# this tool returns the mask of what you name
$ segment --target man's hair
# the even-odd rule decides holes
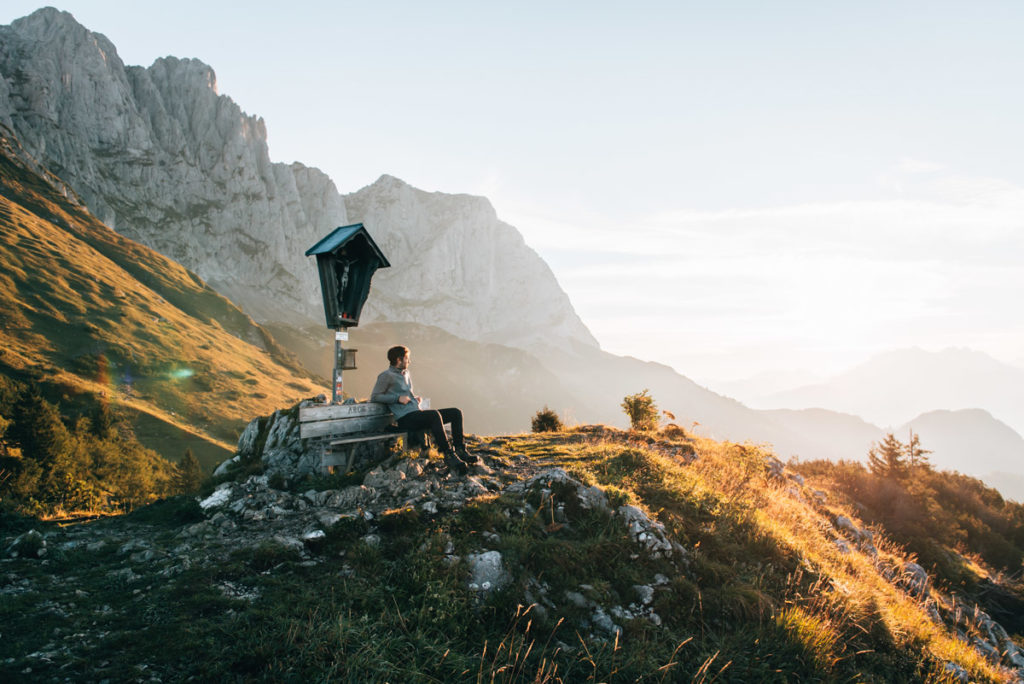
[[[405,346],[399,345],[388,349],[387,353],[387,357],[390,365],[394,366],[407,354],[409,353],[409,349]]]

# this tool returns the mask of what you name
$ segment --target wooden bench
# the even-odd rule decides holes
[[[346,447],[362,442],[402,437],[404,443],[408,445],[408,433],[393,425],[394,418],[387,406],[379,403],[359,403],[355,404],[307,406],[299,409],[300,435],[301,439],[327,437],[328,445],[323,452],[321,470],[326,474],[334,466],[344,466],[344,472],[348,472],[353,465],[354,449]]]

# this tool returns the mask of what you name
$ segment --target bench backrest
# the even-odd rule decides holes
[[[316,406],[303,407],[299,409],[300,428],[300,438],[304,438],[354,433],[383,431],[394,421],[393,415],[386,405],[375,403]]]

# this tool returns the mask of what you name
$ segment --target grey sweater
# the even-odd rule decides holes
[[[371,393],[370,401],[386,404],[396,419],[400,418],[419,409],[412,387],[411,377],[407,370],[400,370],[393,366],[380,373]],[[405,404],[398,403],[401,396],[408,396],[411,400]]]

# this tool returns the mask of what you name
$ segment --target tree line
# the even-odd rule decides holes
[[[969,557],[978,556],[991,567],[1019,576],[1024,568],[1024,505],[1006,500],[995,490],[977,479],[955,472],[935,470],[927,457],[930,452],[923,448],[917,435],[911,432],[905,444],[890,433],[868,451],[866,464],[849,461],[834,462],[819,460],[795,463],[794,467],[804,475],[829,483],[832,490],[854,507],[865,522],[882,526],[890,537],[917,555],[924,566],[934,570],[952,584],[972,583],[976,580],[963,557],[949,554],[947,548]]]
[[[75,513],[115,513],[126,512],[162,497],[197,490],[205,477],[199,462],[191,452],[187,452],[180,463],[174,464],[140,443],[128,422],[114,411],[102,397],[86,402],[86,408],[72,416],[62,416],[59,406],[46,400],[36,384],[0,378],[0,508],[23,515],[60,516]]]

